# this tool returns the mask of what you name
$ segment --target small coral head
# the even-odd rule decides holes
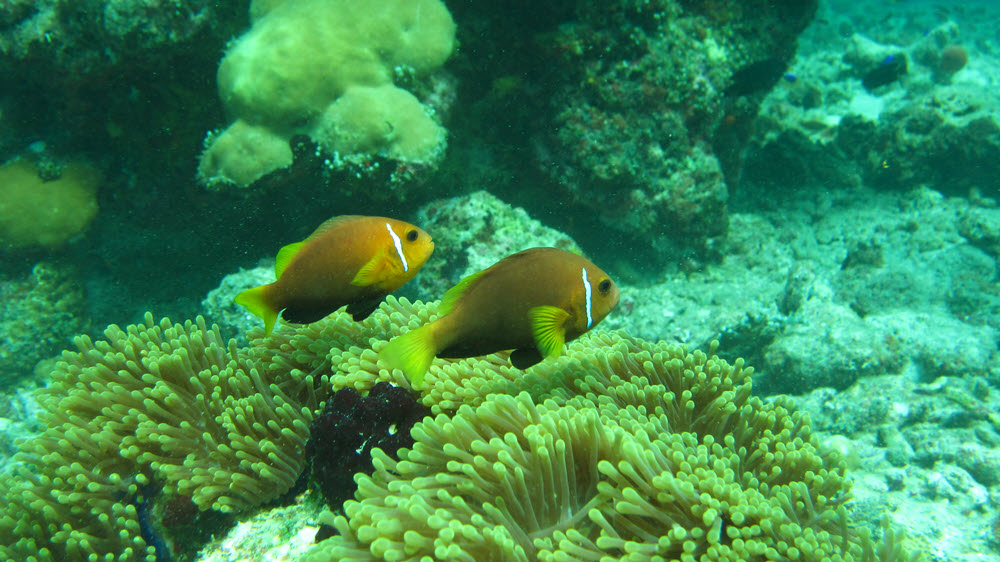
[[[941,56],[938,65],[938,70],[943,73],[949,74],[953,74],[965,67],[968,61],[968,55],[966,50],[960,45],[951,45],[944,48],[941,52]]]

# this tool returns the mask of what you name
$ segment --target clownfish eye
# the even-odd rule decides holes
[[[406,239],[410,242],[416,241],[419,235],[417,231],[415,229],[413,230],[409,230],[406,234]]]
[[[598,289],[600,293],[605,294],[609,292],[611,288],[611,280],[607,278],[602,279],[598,285]]]

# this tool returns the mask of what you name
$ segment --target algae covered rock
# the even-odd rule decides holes
[[[0,278],[0,317],[4,318],[0,325],[0,388],[16,385],[20,382],[31,378],[38,363],[55,356],[68,345],[76,334],[83,332],[88,328],[88,322],[84,320],[85,298],[76,272],[69,268],[54,263],[44,262],[35,265],[25,277]]]
[[[539,132],[538,164],[556,183],[560,199],[569,201],[593,214],[602,226],[664,265],[687,253],[711,256],[717,243],[726,237],[728,187],[738,178],[741,154],[760,100],[778,81],[795,51],[797,36],[810,22],[818,4],[814,1],[744,2],[687,2],[659,0],[651,2],[578,2],[571,18],[545,37],[544,52],[568,79],[548,77],[556,82],[549,104],[555,117],[544,132]]]

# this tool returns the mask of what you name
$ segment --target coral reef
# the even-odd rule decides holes
[[[125,61],[135,60],[165,46],[186,43],[213,29],[221,17],[228,15],[228,8],[207,0],[176,0],[170,3],[169,9],[162,9],[158,4],[140,0],[100,0],[92,2],[68,2],[60,0],[25,1],[16,0],[0,5],[0,52],[13,58],[35,60],[49,58],[68,75],[93,76]]]
[[[1000,209],[995,208],[973,207],[965,211],[958,226],[961,236],[980,249],[995,259],[1000,258]]]
[[[439,299],[446,291],[467,276],[485,269],[507,256],[532,247],[554,247],[582,254],[582,250],[571,237],[543,224],[520,207],[514,207],[486,191],[477,191],[466,195],[432,201],[421,207],[416,216],[416,222],[433,235],[435,243],[435,257],[422,269],[422,274],[414,280],[417,299],[428,301]]]
[[[765,186],[779,194],[789,187],[811,184],[857,185],[861,183],[885,189],[907,190],[927,185],[948,195],[964,196],[972,193],[995,198],[1000,192],[997,163],[1000,159],[1000,128],[994,115],[996,104],[992,90],[982,84],[984,78],[973,76],[965,82],[954,78],[971,66],[967,50],[963,62],[952,44],[961,37],[955,23],[949,22],[929,30],[927,34],[904,46],[878,43],[861,35],[829,42],[803,66],[812,78],[778,88],[765,102],[747,157],[744,189]],[[859,79],[905,56],[912,60],[905,78],[884,83],[872,93],[864,91]]]
[[[860,459],[860,467],[851,473],[855,481],[853,512],[864,518],[864,513],[889,513],[899,524],[904,525],[913,544],[936,556],[952,558],[948,552],[968,552],[952,559],[990,558],[989,550],[981,544],[982,534],[966,537],[963,529],[987,529],[996,516],[997,504],[991,496],[996,488],[1000,445],[1000,396],[987,376],[941,377],[929,383],[919,383],[895,375],[862,379],[850,389],[837,393],[829,389],[817,390],[796,401],[801,407],[813,412],[813,427],[821,435],[837,434],[850,440],[850,447]]]
[[[212,86],[206,78],[216,68],[218,53],[245,23],[247,0],[221,4],[204,0],[172,0],[168,2],[141,0],[97,0],[82,2],[62,0],[17,1],[0,3],[0,63],[5,79],[1,101],[4,127],[0,128],[0,159],[6,159],[32,145],[46,145],[57,158],[85,155],[102,168],[113,161],[108,179],[117,184],[128,184],[117,175],[138,176],[130,196],[138,200],[162,177],[180,173],[188,179],[193,172],[192,162],[204,133],[205,123],[222,120],[221,109],[212,97]]]
[[[243,187],[291,163],[292,152],[288,145],[293,135],[305,134],[333,159],[354,159],[360,161],[377,156],[408,163],[431,164],[442,156],[445,132],[413,94],[395,85],[402,76],[423,77],[442,65],[452,52],[455,25],[446,7],[438,0],[381,3],[338,0],[291,0],[278,3],[254,3],[254,23],[250,30],[233,44],[219,66],[218,80],[221,99],[236,122],[220,134],[210,136],[199,166],[199,177],[205,185],[231,184]]]
[[[85,300],[76,271],[56,263],[42,262],[34,266],[25,278],[7,278],[0,281],[0,316],[3,320],[0,324],[0,388],[11,387],[31,377],[40,361],[51,358],[67,347],[75,335],[86,331],[89,326],[84,318]]]
[[[774,263],[775,271],[787,271],[785,286],[774,295],[775,279],[763,299],[774,308],[762,310],[760,304],[749,309],[755,321],[729,324],[725,345],[754,350],[753,360],[764,375],[757,388],[769,392],[800,393],[822,386],[845,389],[863,378],[896,373],[909,379],[929,382],[940,376],[966,376],[994,370],[999,362],[997,335],[1000,304],[993,280],[996,269],[995,259],[979,248],[989,239],[989,212],[960,199],[948,199],[927,188],[904,193],[881,193],[859,188],[847,189],[834,198],[849,197],[865,201],[846,211],[821,196],[818,203],[792,207],[816,217],[807,231],[801,231],[802,245]],[[743,230],[740,235],[759,240],[771,231],[760,227],[751,235]],[[781,222],[790,214],[781,210],[772,217]],[[776,246],[767,244],[768,251],[783,252]]]
[[[850,118],[844,120],[838,133],[838,146],[843,149],[847,160],[861,168],[869,185],[890,189],[910,189],[923,185],[931,185],[947,195],[968,195],[972,189],[992,198],[1000,195],[1000,186],[997,182],[996,162],[1000,161],[1000,127],[994,119],[978,114],[982,108],[967,98],[957,98],[938,93],[925,105],[914,104],[898,111],[884,114],[877,124]],[[965,116],[956,119],[958,112]]]

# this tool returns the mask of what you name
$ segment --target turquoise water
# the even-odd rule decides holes
[[[754,366],[753,393],[766,402],[788,394],[809,417],[821,451],[843,454],[854,492],[846,506],[853,527],[881,532],[883,520],[907,534],[906,548],[935,560],[1000,560],[1000,289],[997,266],[1000,250],[999,6],[992,2],[670,1],[456,3],[301,0],[218,4],[199,0],[158,3],[124,0],[78,3],[51,0],[0,4],[0,435],[3,496],[11,506],[0,525],[11,558],[67,541],[52,529],[17,530],[11,521],[40,521],[41,509],[23,499],[33,472],[58,471],[38,436],[56,419],[38,412],[59,356],[79,333],[101,340],[106,326],[144,323],[146,313],[180,322],[200,315],[243,349],[255,349],[246,332],[262,323],[231,301],[235,293],[273,281],[277,250],[305,238],[328,217],[347,214],[389,216],[417,224],[435,238],[435,254],[397,296],[431,303],[461,279],[525,248],[552,246],[583,253],[621,288],[620,304],[597,328],[704,350],[716,339],[720,358]],[[129,485],[66,502],[135,523],[123,526],[160,560],[297,558],[313,539],[319,503],[294,495],[311,489],[308,469],[280,504],[248,505],[232,515],[193,508],[192,490],[172,490],[150,470],[119,468]],[[261,536],[297,537],[282,546],[263,544]],[[101,549],[99,554],[137,559],[135,553]],[[109,505],[136,510],[121,517]],[[99,393],[83,384],[79,396]]]

